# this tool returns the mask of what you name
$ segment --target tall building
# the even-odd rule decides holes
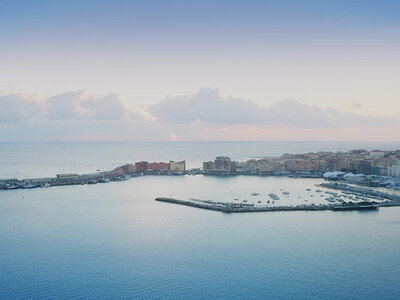
[[[215,171],[218,172],[231,172],[231,160],[229,157],[223,156],[219,156],[221,157],[217,157],[214,162],[215,162]]]

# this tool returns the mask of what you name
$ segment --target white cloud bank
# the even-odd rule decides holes
[[[149,107],[149,111],[160,120],[175,123],[190,123],[198,121],[210,122],[223,125],[244,124],[261,124],[267,126],[291,127],[304,128],[316,128],[355,126],[368,127],[394,124],[399,125],[400,123],[398,118],[399,114],[384,118],[373,116],[366,116],[350,112],[340,112],[333,108],[323,109],[315,105],[307,105],[295,100],[286,100],[276,102],[268,106],[262,107],[252,101],[240,98],[226,97],[221,96],[218,90],[212,89],[202,89],[190,96],[168,97],[159,103]]]
[[[116,94],[111,94],[101,97],[85,97],[85,91],[73,91],[64,93],[50,97],[44,101],[34,101],[19,95],[8,95],[0,96],[0,122],[9,123],[29,121],[33,119],[48,120],[120,120],[126,117],[132,116],[132,112],[127,110]]]
[[[40,105],[36,102],[27,100],[20,96],[16,95],[5,95],[0,97],[0,122],[11,123],[19,122],[24,121],[31,118],[40,111]]]
[[[359,140],[400,140],[400,114],[396,113],[389,117],[367,116],[352,112],[340,112],[333,108],[325,109],[315,105],[309,105],[293,100],[279,101],[267,106],[261,106],[250,100],[222,96],[218,90],[204,88],[189,96],[168,97],[156,104],[133,111],[127,109],[116,93],[100,97],[87,96],[84,91],[72,91],[53,96],[41,101],[35,101],[20,95],[0,95],[0,137],[2,142],[63,141],[114,141],[151,140],[284,140],[353,140],[356,133]]]

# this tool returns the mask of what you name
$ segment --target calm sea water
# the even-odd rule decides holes
[[[400,208],[383,208],[369,212],[275,212],[240,214],[226,214],[153,201],[155,197],[172,195],[181,198],[196,197],[229,200],[232,194],[249,195],[255,188],[262,198],[267,193],[286,187],[292,193],[290,198],[279,200],[295,204],[308,187],[313,188],[319,180],[244,176],[223,178],[203,176],[145,176],[122,182],[94,185],[57,187],[28,190],[0,191],[0,299],[109,299],[132,298],[155,299],[166,298],[281,299],[330,299],[337,298],[360,299],[400,299]],[[286,151],[282,145],[271,146],[267,143],[232,144],[220,143],[203,145],[193,144],[141,144],[63,145],[1,145],[1,177],[8,177],[10,170],[15,168],[27,174],[53,175],[60,167],[70,165],[79,169],[106,168],[116,163],[142,159],[155,160],[183,159],[201,162],[218,154],[226,154],[238,159],[292,152],[310,151],[315,145],[300,145]]]

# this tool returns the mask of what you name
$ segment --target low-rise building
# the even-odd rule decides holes
[[[185,161],[176,162],[174,161],[170,161],[169,166],[170,171],[172,172],[181,173],[186,171],[186,165]]]
[[[147,170],[147,168],[148,162],[146,161],[139,161],[141,162],[137,162],[135,163],[136,169],[138,172],[142,172],[146,170]]]
[[[296,159],[287,159],[285,162],[285,164],[286,170],[290,171],[294,171],[297,170],[297,163]]]
[[[57,174],[57,178],[60,179],[75,179],[80,176],[79,175],[79,174],[72,173],[68,173],[66,174]]]
[[[380,150],[373,150],[371,151],[370,152],[370,156],[374,159],[378,159],[384,157],[385,153],[384,151]]]
[[[130,174],[136,171],[136,166],[132,164],[126,164],[120,167],[122,168],[124,173],[126,174]]]
[[[170,163],[162,162],[154,162],[150,163],[147,163],[147,170],[159,171],[164,170],[170,170]]]
[[[124,171],[122,167],[118,167],[113,170],[113,171],[115,175],[120,175],[124,174]]]
[[[213,161],[209,161],[207,162],[203,162],[203,172],[207,173],[214,172],[215,168],[215,163]]]
[[[237,173],[242,173],[246,172],[246,163],[244,162],[239,162],[235,161],[236,174]]]

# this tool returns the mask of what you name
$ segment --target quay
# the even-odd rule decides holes
[[[330,210],[334,211],[355,210],[375,210],[381,207],[396,206],[400,206],[400,203],[386,203],[368,202],[352,203],[330,204],[322,204],[318,205],[312,204],[305,205],[305,204],[293,206],[257,206],[250,204],[242,204],[232,203],[216,202],[209,200],[201,200],[197,199],[183,200],[173,198],[161,197],[154,199],[157,201],[182,205],[209,210],[220,211],[226,213],[262,212],[287,211],[317,211]]]
[[[376,190],[358,187],[357,187],[343,183],[322,183],[318,185],[315,186],[320,186],[320,187],[348,192],[353,194],[357,194],[365,196],[370,196],[389,200],[392,202],[396,203],[400,203],[400,195],[398,194],[385,192]]]

